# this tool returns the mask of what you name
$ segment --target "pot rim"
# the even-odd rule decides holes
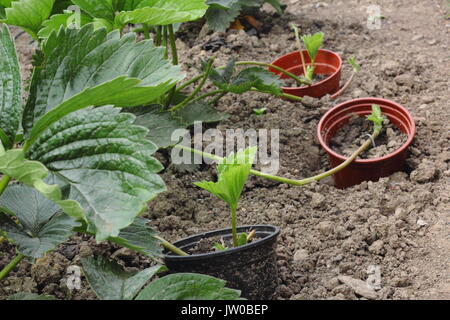
[[[319,53],[322,52],[328,53],[333,55],[337,57],[339,62],[339,63],[335,72],[334,72],[324,79],[320,81],[308,86],[294,87],[286,87],[284,86],[280,88],[284,89],[298,89],[313,88],[318,87],[331,78],[337,75],[342,70],[342,66],[343,62],[341,57],[336,53],[330,50],[324,49],[319,49]],[[296,50],[283,55],[275,60],[270,64],[275,65],[277,65],[276,62],[281,59],[288,56],[298,52],[298,50]],[[307,53],[309,51],[305,50],[302,50],[303,53]]]
[[[186,256],[181,256],[169,254],[166,254],[167,250],[164,251],[164,259],[169,259],[173,261],[178,260],[186,261],[195,260],[199,260],[215,258],[234,254],[238,252],[250,249],[254,247],[259,246],[265,243],[277,238],[280,232],[280,228],[276,226],[272,225],[246,225],[244,226],[238,226],[236,230],[245,229],[256,229],[258,232],[257,228],[266,228],[273,229],[266,231],[270,233],[267,237],[238,247],[227,249],[227,250],[211,252]],[[223,228],[194,235],[184,238],[174,242],[174,245],[179,242],[186,241],[199,236],[202,236],[202,238],[208,238],[208,236],[217,236],[217,233],[222,233],[231,235],[231,228]],[[193,242],[196,243],[197,241]]]
[[[399,104],[390,100],[380,98],[368,97],[363,98],[359,98],[345,101],[337,105],[326,112],[321,118],[317,127],[317,134],[319,141],[320,145],[325,149],[327,153],[340,160],[345,161],[349,157],[345,157],[337,153],[328,146],[323,137],[321,130],[326,119],[337,110],[346,105],[350,105],[350,106],[361,103],[379,104],[380,106],[386,105],[386,101],[387,102],[394,105],[405,113],[410,123],[409,128],[410,126],[411,131],[406,142],[399,148],[392,152],[382,157],[366,159],[356,159],[351,163],[362,164],[371,164],[393,158],[399,154],[405,151],[409,147],[413,140],[415,136],[416,132],[416,127],[415,122],[410,112],[406,108]]]

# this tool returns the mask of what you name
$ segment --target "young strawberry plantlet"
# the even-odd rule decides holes
[[[287,86],[282,87],[284,93],[292,96],[302,97],[306,96],[318,98],[330,93],[332,100],[341,95],[349,86],[353,80],[354,76],[359,70],[355,58],[351,58],[349,62],[352,66],[353,71],[351,76],[341,89],[340,83],[342,68],[342,60],[339,55],[329,50],[321,49],[324,39],[324,34],[320,32],[310,35],[305,35],[301,36],[299,30],[296,25],[290,24],[294,32],[297,45],[297,50],[286,54],[273,61],[271,65],[282,66],[298,76],[301,82],[296,81],[295,84],[289,81]],[[268,69],[278,75],[284,80],[291,80],[284,74],[273,68]]]
[[[220,161],[217,167],[218,175],[218,181],[216,182],[203,181],[194,183],[195,185],[204,189],[210,192],[227,203],[230,208],[231,212],[232,244],[234,248],[246,244],[248,240],[247,234],[242,234],[238,236],[236,229],[237,227],[237,208],[239,200],[254,161],[257,150],[256,146],[245,150],[239,150],[236,154],[232,154]]]
[[[217,182],[208,181],[196,182],[195,185],[208,191],[229,205],[231,215],[231,228],[216,230],[199,234],[177,241],[172,245],[189,252],[190,256],[182,256],[168,247],[164,257],[165,263],[171,272],[178,273],[202,273],[225,280],[230,287],[242,290],[242,296],[249,299],[270,299],[278,285],[277,274],[276,251],[277,238],[280,232],[279,228],[269,225],[237,226],[237,213],[238,203],[252,166],[257,150],[256,146],[247,149],[238,151],[225,158],[220,158],[217,166],[218,178]]]
[[[306,78],[310,81],[312,82],[316,66],[315,63],[317,55],[319,49],[322,44],[324,35],[322,31],[313,35],[306,35],[302,36],[303,43],[307,50],[311,61],[310,65],[307,67]]]
[[[298,49],[301,59],[303,71],[304,71],[303,76],[311,85],[314,77],[315,63],[318,51],[322,45],[324,36],[323,32],[319,32],[313,35],[305,35],[300,38],[299,31],[298,27],[294,24],[290,24],[295,34],[296,41]],[[301,40],[302,40],[310,58],[310,64],[306,65],[305,59],[303,54],[303,50],[301,46]]]
[[[262,107],[264,108],[254,108],[253,111],[255,115],[260,116],[266,113],[267,109],[268,108]]]

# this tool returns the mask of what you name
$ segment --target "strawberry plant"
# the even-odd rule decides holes
[[[16,245],[18,254],[0,273],[0,281],[24,258],[33,261],[40,258],[77,232],[95,235],[97,241],[108,240],[152,257],[162,257],[162,245],[180,254],[185,254],[157,235],[145,219],[137,217],[146,207],[146,203],[165,190],[165,184],[157,174],[163,167],[152,155],[158,147],[147,139],[148,130],[134,123],[137,117],[120,109],[148,104],[170,90],[183,77],[178,68],[164,59],[164,48],[152,46],[150,41],[135,42],[135,34],[128,34],[121,38],[118,30],[107,34],[105,29],[94,30],[92,23],[79,29],[61,29],[42,41],[33,61],[34,68],[27,101],[23,105],[20,71],[15,48],[7,27],[3,26],[0,33],[0,46],[5,58],[0,63],[0,75],[3,84],[0,105],[0,171],[3,175],[0,181],[0,234]]]
[[[146,138],[148,129],[134,124],[136,117],[120,109],[149,103],[171,89],[183,77],[178,68],[163,58],[165,49],[152,46],[149,41],[136,42],[134,33],[121,38],[118,31],[107,34],[105,29],[94,30],[91,24],[79,29],[64,29],[51,33],[34,56],[34,69],[26,102],[22,103],[21,75],[14,44],[6,26],[0,27],[0,49],[3,57],[0,61],[0,141],[0,188],[1,201],[0,228],[2,235],[16,244],[19,254],[0,274],[0,280],[25,256],[31,259],[39,258],[69,237],[74,230],[95,235],[97,241],[110,240],[149,255],[160,255],[159,242],[152,231],[141,218],[136,218],[146,207],[147,202],[167,188],[157,173],[164,167],[152,156],[158,147]],[[35,202],[24,201],[31,197]]]
[[[66,27],[79,29],[88,24],[95,30],[101,28],[121,31],[128,24],[138,24],[143,26],[140,30],[144,31],[145,38],[149,40],[151,28],[155,31],[154,42],[157,46],[164,46],[164,59],[171,50],[173,64],[178,65],[178,54],[175,42],[173,24],[197,19],[203,16],[208,7],[203,0],[186,1],[182,0],[159,1],[155,0],[132,1],[118,0],[95,0],[91,1],[79,0],[65,1],[43,0],[18,0],[0,3],[6,7],[3,22],[21,27],[41,44],[54,32]],[[178,128],[185,128],[192,125],[194,121],[215,122],[226,119],[228,115],[217,112],[212,106],[227,93],[241,94],[247,91],[257,91],[297,100],[301,99],[283,93],[280,87],[282,83],[277,77],[260,67],[271,67],[294,79],[299,83],[305,82],[293,74],[270,64],[253,61],[229,62],[227,66],[214,69],[213,58],[201,66],[203,73],[176,87],[170,82],[171,90],[155,94],[149,106],[131,111],[138,116],[137,123],[150,129],[148,137],[160,147],[167,147],[178,142],[170,140],[170,132]],[[201,93],[201,90],[208,79],[219,88],[213,92]],[[181,90],[200,80],[199,84],[191,93],[185,94]],[[71,3],[79,7],[79,12],[63,10]],[[258,66],[245,69],[236,74],[235,66]],[[215,96],[213,100],[206,102],[205,98]],[[150,48],[154,48],[151,42],[146,42]],[[164,126],[154,125],[163,122]]]

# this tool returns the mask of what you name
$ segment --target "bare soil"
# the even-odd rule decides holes
[[[345,190],[336,189],[329,180],[302,187],[293,187],[254,177],[249,178],[239,207],[238,224],[272,224],[281,227],[282,232],[278,240],[277,259],[280,273],[276,299],[450,299],[450,143],[449,42],[450,20],[446,19],[445,1],[378,1],[383,19],[379,30],[367,29],[367,7],[374,2],[366,0],[327,1],[285,0],[288,7],[286,14],[279,16],[268,6],[260,19],[264,24],[264,32],[244,32],[210,33],[202,31],[198,38],[187,29],[177,42],[181,53],[181,64],[197,64],[214,53],[218,64],[224,65],[229,57],[245,60],[273,61],[276,57],[296,49],[295,40],[288,24],[294,21],[304,33],[325,32],[324,47],[340,54],[344,60],[352,56],[357,57],[362,69],[347,92],[335,102],[326,97],[319,99],[305,99],[304,104],[285,101],[263,94],[248,93],[241,96],[225,96],[217,108],[230,114],[230,119],[216,126],[222,130],[230,128],[280,129],[280,175],[291,178],[306,177],[328,169],[328,161],[315,136],[316,128],[320,117],[335,104],[353,98],[370,96],[390,99],[408,108],[417,123],[417,134],[408,158],[408,170],[374,182],[365,182]],[[190,235],[229,226],[229,215],[225,204],[208,193],[194,186],[191,182],[215,179],[215,169],[205,164],[193,171],[181,171],[170,164],[162,174],[169,190],[150,203],[147,215],[167,240],[174,241]],[[78,235],[33,266],[24,260],[0,285],[0,299],[20,291],[53,294],[62,299],[94,299],[94,295],[83,277],[81,290],[69,291],[66,286],[67,266],[80,264],[80,257],[102,253],[114,258],[129,269],[143,269],[153,263],[147,258],[108,243],[96,244],[91,237]],[[0,243],[0,269],[16,254],[12,245]],[[377,290],[368,288],[365,284],[379,266],[382,282]],[[254,116],[252,108],[268,107],[265,116]],[[25,45],[22,58],[24,63],[29,63],[30,50]],[[351,66],[345,65],[342,82],[350,75]],[[196,74],[195,68],[188,68],[188,75]]]

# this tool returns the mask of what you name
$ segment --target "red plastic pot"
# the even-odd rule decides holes
[[[296,87],[283,87],[284,94],[285,93],[300,97],[307,96],[319,98],[327,94],[332,94],[338,91],[341,77],[342,60],[338,54],[328,50],[320,49],[316,57],[316,63],[315,74],[328,75],[326,79],[308,86]],[[298,76],[304,74],[300,53],[296,51],[287,54],[275,60],[271,64],[282,68]],[[305,49],[303,53],[306,65],[310,65],[311,61],[309,55]],[[281,76],[279,77],[282,79],[290,78],[276,70],[269,68],[269,71]]]
[[[379,178],[388,176],[395,172],[404,170],[407,156],[407,150],[412,142],[415,135],[416,129],[414,120],[408,110],[402,106],[394,102],[379,98],[361,98],[348,101],[340,104],[329,110],[322,118],[319,123],[317,131],[318,138],[321,145],[327,152],[331,166],[335,167],[345,161],[345,157],[336,153],[329,147],[329,143],[337,131],[347,123],[353,114],[361,116],[365,116],[371,113],[371,105],[375,104],[379,105],[383,114],[389,118],[389,120],[408,136],[407,140],[404,145],[395,151],[383,157],[377,158],[356,160],[342,170],[333,175],[336,187],[341,188],[346,188],[360,183],[364,181],[377,181]]]

